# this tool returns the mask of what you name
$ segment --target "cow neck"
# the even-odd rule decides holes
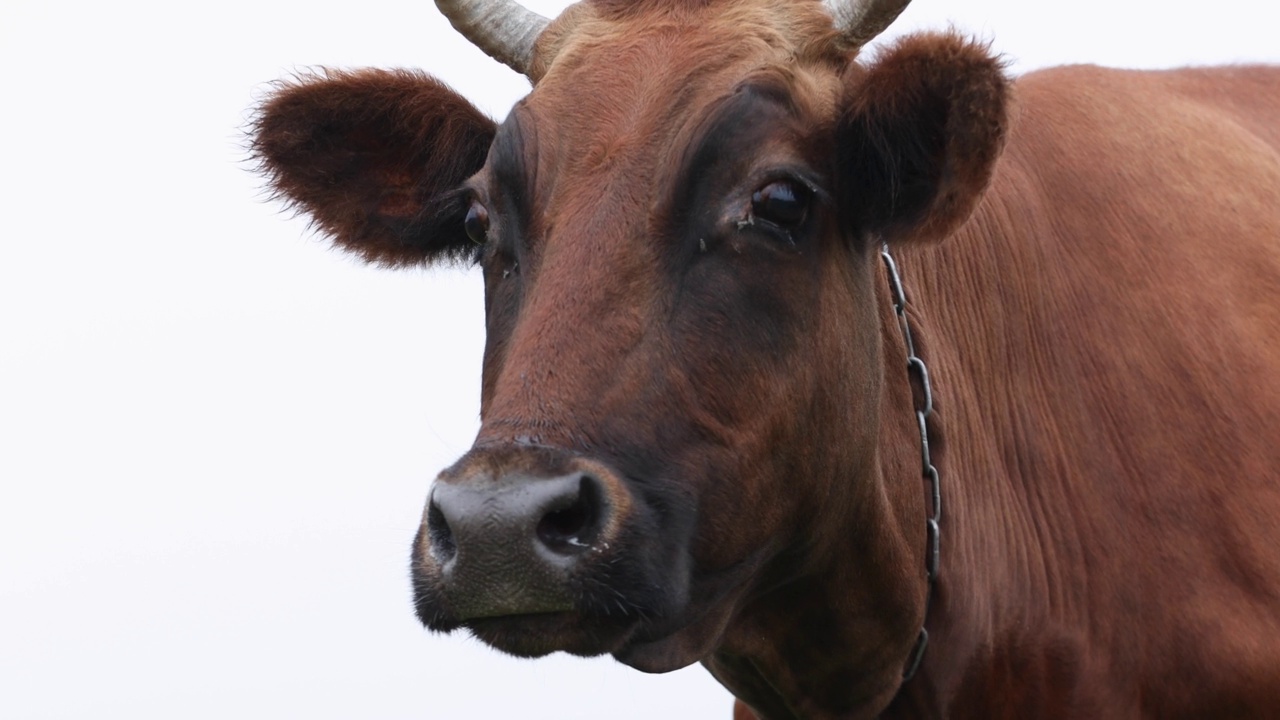
[[[927,365],[917,353],[907,312],[908,301],[897,265],[886,244],[882,244],[880,253],[888,279],[894,311],[906,350],[906,370],[911,387],[921,449],[921,476],[925,483],[930,499],[928,515],[925,519],[927,543],[925,557],[927,580],[922,626],[904,667],[903,682],[910,680],[919,668],[929,641],[929,634],[924,624],[927,620],[935,583],[940,567],[940,526],[942,502],[940,476],[931,456],[928,435],[933,408],[932,390]]]

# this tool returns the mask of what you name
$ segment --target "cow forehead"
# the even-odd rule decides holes
[[[618,3],[589,0],[584,9],[567,11],[547,32],[547,42],[538,49],[545,66],[524,106],[537,118],[554,118],[561,138],[588,138],[603,132],[649,138],[678,130],[676,121],[731,91],[734,86],[764,72],[779,75],[805,95],[813,95],[819,77],[832,82],[845,63],[834,42],[830,18],[818,2],[779,3],[774,0],[715,0],[677,4]]]
[[[509,123],[518,120],[530,181],[542,186],[553,179],[559,192],[580,193],[586,188],[598,190],[601,175],[626,175],[630,193],[643,181],[653,190],[659,189],[697,131],[720,103],[745,85],[764,85],[783,90],[801,117],[817,120],[833,116],[839,95],[839,78],[848,61],[834,43],[830,18],[818,2],[779,3],[768,0],[727,0],[681,4],[614,3],[590,0],[565,12],[548,30],[539,50],[545,65],[531,94],[521,102]]]
[[[794,0],[785,3],[774,0],[584,0],[565,11],[545,30],[537,43],[531,76],[536,85],[547,76],[592,60],[594,48],[607,47],[643,54],[642,47],[668,45],[678,49],[688,58],[706,60],[706,50],[719,57],[749,55],[765,50],[804,60],[820,57],[835,59],[841,55],[839,35],[834,31],[831,17],[819,0]]]

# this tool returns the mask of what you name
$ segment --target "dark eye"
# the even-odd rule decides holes
[[[795,228],[802,224],[806,217],[812,193],[808,188],[788,180],[782,180],[769,183],[752,194],[752,212],[754,216],[783,228]]]
[[[487,210],[478,201],[472,201],[464,221],[464,228],[467,235],[472,241],[478,244],[482,244],[486,242],[489,225],[489,216]]]

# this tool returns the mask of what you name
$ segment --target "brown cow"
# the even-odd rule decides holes
[[[987,48],[952,34],[910,36],[866,60],[858,49],[894,18],[904,2],[832,7],[801,0],[584,0],[550,23],[509,3],[478,0],[443,7],[458,28],[535,84],[500,127],[432,78],[410,71],[333,72],[283,85],[260,112],[255,149],[275,188],[342,246],[384,266],[466,260],[484,268],[488,336],[482,383],[482,427],[472,450],[436,480],[413,552],[417,614],[432,630],[467,629],[497,648],[520,655],[610,653],[626,664],[655,673],[701,662],[760,718],[964,717],[987,718],[1259,717],[1280,714],[1280,70],[1256,67],[1142,73],[1070,66],[1009,81]],[[881,255],[882,242],[898,257],[909,302],[904,303]]]

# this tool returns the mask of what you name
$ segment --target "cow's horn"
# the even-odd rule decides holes
[[[526,75],[532,62],[534,44],[550,20],[510,0],[436,0],[436,5],[458,32],[491,57]]]
[[[909,4],[910,0],[824,0],[827,9],[833,15],[835,27],[852,47],[857,48],[865,45],[886,29]]]

